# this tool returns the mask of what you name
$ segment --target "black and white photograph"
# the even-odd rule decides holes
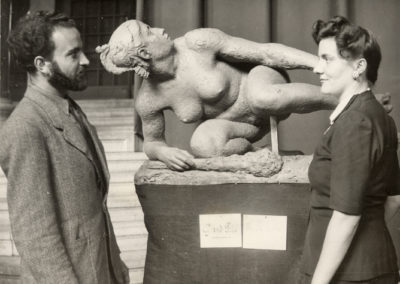
[[[400,284],[400,73],[399,0],[0,0],[0,284]]]

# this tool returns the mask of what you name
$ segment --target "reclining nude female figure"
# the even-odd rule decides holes
[[[263,137],[270,129],[268,117],[272,115],[284,120],[290,113],[305,113],[323,109],[333,109],[337,103],[336,98],[321,94],[319,87],[301,83],[289,83],[286,73],[272,68],[289,69],[312,69],[319,59],[313,55],[278,43],[259,43],[228,35],[219,30],[209,28],[193,30],[174,40],[170,39],[163,29],[153,28],[137,20],[128,20],[115,30],[108,44],[96,48],[106,69],[115,74],[133,70],[145,79],[142,84],[135,105],[143,123],[144,139],[144,150],[150,159],[162,161],[171,169],[180,171],[190,169],[193,165],[193,156],[186,151],[167,146],[164,135],[165,125],[163,111],[170,108],[182,122],[187,123],[202,121],[192,135],[191,146],[193,154],[197,157],[227,156],[233,154],[242,154],[253,150],[252,143]]]

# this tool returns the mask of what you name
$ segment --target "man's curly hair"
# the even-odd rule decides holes
[[[38,11],[34,12],[29,12],[17,22],[17,24],[14,29],[10,32],[8,39],[8,43],[12,54],[20,65],[21,64],[27,72],[35,72],[34,59],[37,56],[42,56],[46,58],[51,57],[55,47],[55,45],[52,39],[52,33],[56,27],[63,27],[72,28],[76,27],[75,22],[66,15],[60,13],[45,11]]]

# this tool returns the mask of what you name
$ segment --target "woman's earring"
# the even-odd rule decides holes
[[[352,78],[355,80],[357,80],[359,76],[359,73],[356,71],[354,71],[352,75]]]

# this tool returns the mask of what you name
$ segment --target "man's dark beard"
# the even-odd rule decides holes
[[[73,78],[72,79],[66,76],[60,69],[57,63],[53,61],[52,64],[53,68],[53,72],[49,79],[48,80],[51,85],[57,89],[63,89],[75,91],[80,91],[86,89],[87,85],[87,82],[86,77],[84,73],[84,69]]]

